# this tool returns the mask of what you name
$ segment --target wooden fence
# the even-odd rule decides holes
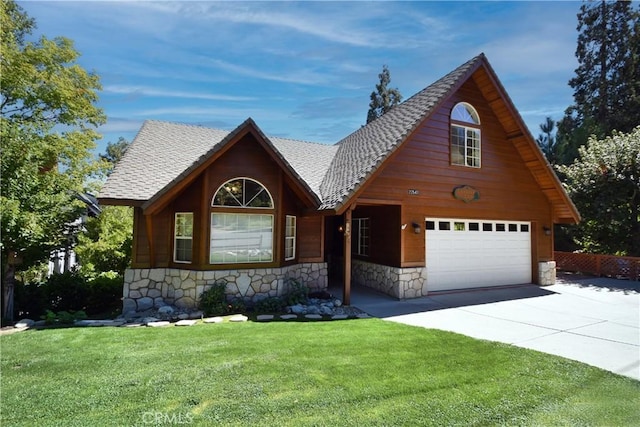
[[[580,253],[561,252],[557,251],[554,254],[557,269],[567,271],[593,275],[598,276],[604,276],[622,279],[636,280],[640,280],[640,257],[629,257]]]

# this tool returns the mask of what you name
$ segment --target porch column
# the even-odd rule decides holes
[[[344,237],[343,241],[344,245],[343,249],[344,259],[344,274],[343,303],[346,305],[350,305],[351,284],[351,236],[352,214],[352,208],[350,207],[345,212],[344,216],[345,220],[344,229]]]

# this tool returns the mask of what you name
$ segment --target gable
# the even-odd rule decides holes
[[[580,216],[545,157],[527,128],[485,57],[482,53],[428,87],[392,109],[384,115],[363,127],[339,142],[340,147],[322,184],[323,208],[336,210],[339,214],[357,198],[394,157],[400,147],[413,137],[422,126],[432,119],[443,103],[450,102],[455,93],[470,80],[474,82],[500,124],[508,142],[516,148],[525,165],[552,206],[553,221],[557,223],[574,223],[580,221]],[[448,139],[449,132],[448,128],[449,118],[447,112],[446,119],[447,127],[446,134]]]

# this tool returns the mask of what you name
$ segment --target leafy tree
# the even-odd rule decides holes
[[[62,37],[48,39],[44,36],[35,41],[27,41],[35,28],[35,22],[13,1],[0,1],[0,27],[1,39],[0,62],[2,72],[0,76],[0,128],[2,193],[0,197],[2,259],[4,274],[3,287],[4,313],[10,317],[16,265],[19,259],[23,260],[22,268],[47,259],[52,248],[59,247],[65,239],[65,226],[78,217],[84,206],[74,195],[83,191],[86,178],[99,170],[99,163],[91,156],[98,135],[94,128],[106,121],[103,112],[95,105],[98,99],[96,91],[101,88],[98,77],[86,71],[75,62],[79,55],[70,40]]]
[[[119,137],[118,141],[114,143],[110,141],[107,145],[105,154],[100,154],[100,158],[105,161],[109,163],[107,174],[110,174],[118,161],[124,156],[124,154],[130,145],[129,141],[122,137]]]
[[[80,262],[82,272],[88,275],[97,274],[110,271],[115,271],[122,275],[129,264],[131,257],[133,221],[133,211],[131,207],[121,206],[104,206],[100,214],[96,217],[87,219],[85,226],[86,231],[78,235],[78,243],[75,250]]]
[[[627,1],[584,2],[577,16],[578,22],[577,29],[579,33],[576,54],[579,65],[575,71],[577,75],[568,82],[574,90],[574,104],[567,109],[558,129],[558,139],[565,152],[563,163],[568,164],[577,156],[578,147],[585,143],[589,135],[594,134],[600,138],[610,134],[614,130],[629,132],[640,123],[640,42],[640,10],[632,9],[632,3]]]
[[[383,71],[378,75],[379,79],[379,83],[376,86],[376,91],[371,92],[370,99],[369,110],[367,116],[367,123],[369,123],[382,115],[401,102],[402,98],[400,91],[396,88],[388,88],[391,79],[390,77],[390,73],[387,66],[383,64]]]
[[[587,252],[640,256],[640,125],[631,132],[626,134],[614,131],[612,136],[602,139],[590,138],[586,146],[579,148],[579,157],[571,166],[561,166],[560,171],[566,175],[566,186],[583,219],[578,226],[574,237],[579,245]]]
[[[85,224],[85,232],[78,235],[78,242],[75,251],[79,258],[82,272],[89,276],[106,272],[112,271],[122,275],[129,264],[132,248],[133,212],[132,208],[124,206],[104,206],[97,217],[88,218]],[[100,154],[100,158],[107,163],[106,169],[109,175],[116,164],[122,157],[131,143],[124,138],[120,137],[116,143],[108,142],[105,154]]]
[[[540,125],[541,133],[536,140],[550,164],[557,164],[559,157],[559,149],[554,132],[555,124],[551,117],[547,117],[545,123]]]

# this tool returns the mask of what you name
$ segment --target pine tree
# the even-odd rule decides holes
[[[571,163],[577,155],[578,147],[584,144],[589,135],[593,134],[600,138],[611,134],[613,130],[629,132],[640,123],[640,24],[640,11],[632,8],[632,3],[627,1],[584,2],[577,16],[578,20],[577,29],[579,33],[576,54],[579,65],[575,71],[576,75],[568,83],[574,90],[574,104],[568,108],[558,127],[558,139],[565,153],[562,163]]]
[[[378,75],[380,80],[376,87],[376,91],[373,91],[370,96],[371,101],[369,105],[369,110],[367,116],[367,123],[369,123],[382,115],[401,102],[402,98],[400,91],[396,88],[388,88],[391,79],[390,77],[390,73],[387,66],[383,64],[383,71]]]

